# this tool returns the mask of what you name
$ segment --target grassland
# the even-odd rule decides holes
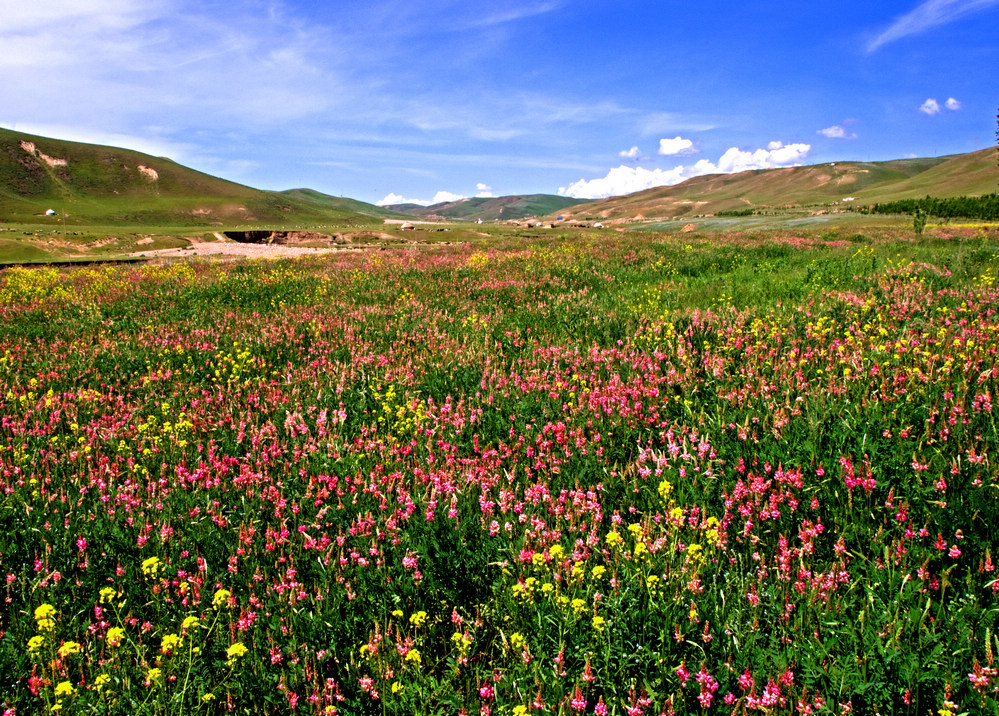
[[[859,714],[994,713],[999,704],[998,457],[996,356],[999,344],[999,229],[983,226],[930,228],[918,241],[904,223],[734,232],[503,231],[462,241],[262,262],[207,262],[0,270],[0,591],[0,705],[8,713],[211,714]]]

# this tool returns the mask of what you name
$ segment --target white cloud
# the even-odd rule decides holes
[[[868,43],[867,51],[872,52],[885,44],[908,36],[922,33],[934,27],[954,21],[964,16],[999,4],[999,0],[927,0],[908,13],[899,17],[884,31]]]
[[[436,204],[440,203],[461,201],[468,197],[462,195],[442,190],[436,193],[430,204]]]
[[[920,106],[919,110],[925,114],[930,115],[938,114],[942,109],[936,99],[932,98],[929,98]]]
[[[956,99],[952,97],[946,101],[945,105],[947,109],[955,111],[961,109],[962,103]]]
[[[400,204],[414,204],[424,206],[429,206],[441,203],[458,201],[468,198],[462,195],[442,190],[437,192],[431,200],[407,198],[399,194],[391,193],[375,204],[378,206],[382,206]]]
[[[679,165],[669,170],[659,169],[650,170],[642,167],[619,166],[610,170],[605,177],[588,180],[582,179],[558,190],[558,195],[583,199],[593,199],[618,196],[656,187],[673,185],[693,177],[714,173],[730,173],[755,169],[774,168],[796,164],[806,157],[811,148],[809,144],[797,143],[786,145],[779,141],[768,143],[767,149],[759,149],[753,152],[741,150],[735,147],[728,149],[715,164],[705,158],[689,166]]]
[[[655,187],[671,185],[681,182],[685,179],[684,167],[678,166],[670,170],[655,169],[651,170],[641,167],[630,167],[622,165],[609,171],[605,177],[589,180],[582,179],[558,190],[560,196],[584,199],[592,199],[623,195]]]
[[[637,145],[627,150],[623,150],[619,153],[619,157],[623,159],[629,160],[636,161],[642,157],[642,155]]]
[[[826,137],[831,138],[854,139],[858,136],[854,133],[848,133],[846,129],[840,125],[834,125],[823,129],[817,130],[817,133]]]
[[[685,155],[697,152],[691,140],[678,136],[672,139],[664,138],[660,140],[658,154],[663,155],[671,156],[674,155]]]
[[[492,198],[493,196],[492,189],[493,188],[481,182],[476,184],[477,191],[476,198]]]
[[[376,202],[376,206],[381,206],[405,204],[415,204],[425,206],[429,205],[431,202],[417,199],[410,199],[394,193],[390,193],[380,200]]]
[[[719,171],[723,173],[732,173],[750,170],[774,168],[793,165],[798,163],[806,157],[811,148],[809,144],[799,143],[785,145],[781,142],[777,141],[769,143],[767,150],[759,149],[753,152],[746,151],[733,147],[726,151],[719,160],[717,166]]]

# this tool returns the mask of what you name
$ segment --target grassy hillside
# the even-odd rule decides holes
[[[485,221],[521,219],[526,217],[547,215],[558,212],[567,207],[580,204],[580,200],[553,195],[541,194],[512,196],[490,198],[469,198],[454,202],[441,203],[425,207],[412,204],[406,204],[387,207],[416,217],[441,217],[460,220],[474,220],[481,219]]]
[[[620,197],[614,197],[566,210],[573,218],[588,217],[606,219],[644,217],[683,217],[749,209],[762,213],[797,209],[820,210],[846,206],[844,198],[853,197],[852,206],[930,195],[945,197],[993,192],[999,185],[999,168],[996,164],[996,149],[990,148],[971,153],[934,158],[905,159],[881,162],[846,162],[696,177],[674,186],[654,188]]]
[[[47,209],[57,212],[52,220],[67,225],[160,225],[207,226],[254,223],[301,225],[327,222],[346,223],[368,223],[371,217],[384,216],[384,210],[358,202],[338,200],[315,193],[261,191],[184,167],[166,158],[151,156],[130,150],[51,139],[0,129],[0,222],[29,223],[44,220]]]

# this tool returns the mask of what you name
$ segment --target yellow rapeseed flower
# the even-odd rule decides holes
[[[179,635],[173,634],[167,634],[162,638],[161,645],[161,652],[164,654],[168,654],[177,648],[182,645],[182,639]]]
[[[50,604],[44,603],[35,609],[34,613],[34,617],[37,623],[38,628],[44,631],[50,631],[54,629],[55,625],[54,617],[56,614],[56,609]]]
[[[125,636],[125,630],[120,627],[113,627],[108,630],[106,637],[107,644],[113,647],[120,645]]]
[[[81,649],[80,644],[74,641],[67,641],[60,647],[58,651],[60,658],[64,658],[72,654],[80,653]]]
[[[426,622],[427,618],[427,613],[424,611],[419,611],[410,616],[410,622],[415,628],[419,628]]]
[[[143,561],[141,567],[143,574],[154,579],[156,577],[158,572],[161,567],[161,562],[159,558],[155,556],[152,556]]]

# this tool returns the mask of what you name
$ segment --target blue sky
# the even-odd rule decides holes
[[[304,187],[372,202],[415,200],[425,203],[462,196],[553,193],[584,197],[620,194],[705,173],[842,160],[876,160],[966,152],[995,144],[999,59],[999,0],[793,1],[551,0],[306,2],[298,0],[0,0],[0,126],[34,134],[134,148],[264,190]]]

